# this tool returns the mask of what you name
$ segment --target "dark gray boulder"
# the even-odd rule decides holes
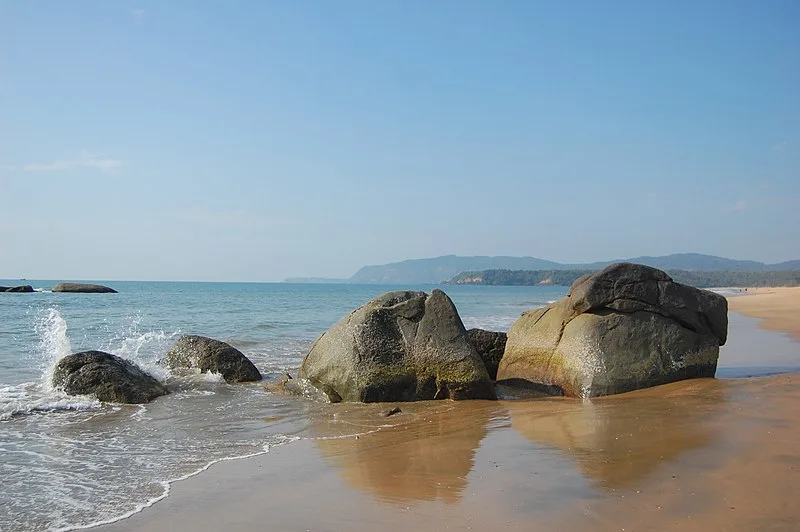
[[[489,331],[477,328],[474,328],[467,331],[468,340],[482,359],[489,375],[492,380],[496,379],[499,363],[503,356],[507,339],[507,335],[503,332]]]
[[[336,323],[316,341],[302,363],[300,376],[325,393],[332,402],[345,401],[378,402],[442,399],[496,399],[494,387],[482,361],[467,339],[466,331],[453,303],[443,291],[435,290],[429,295],[420,291],[401,291],[387,293],[369,302]]]
[[[35,292],[34,288],[30,285],[21,285],[23,286],[7,287],[0,287],[0,292],[4,292],[25,293],[30,293]]]
[[[51,290],[54,292],[79,293],[117,293],[117,291],[112,288],[103,285],[80,283],[59,283]]]
[[[170,368],[184,367],[191,368],[199,368],[203,373],[208,372],[218,373],[222,375],[225,381],[230,383],[260,381],[262,377],[259,371],[245,355],[227,343],[206,337],[194,335],[185,335],[178,339],[165,356],[164,361]]]
[[[618,263],[576,281],[566,297],[545,308],[524,313],[509,330],[505,353],[498,369],[498,382],[524,382],[557,387],[566,395],[580,397],[614,394],[688,378],[714,376],[720,347],[727,339],[727,300],[718,294],[676,283],[663,271],[637,264]]]
[[[155,398],[169,393],[165,386],[131,362],[112,354],[92,350],[69,355],[61,359],[56,366],[52,381],[53,385],[71,395],[95,395],[100,401],[133,404],[146,403]]]

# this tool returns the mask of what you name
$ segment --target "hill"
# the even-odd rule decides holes
[[[553,270],[574,270],[595,271],[615,262],[633,262],[667,270],[729,272],[744,272],[800,270],[800,260],[769,265],[761,262],[745,260],[738,260],[703,254],[686,253],[661,256],[645,256],[593,263],[564,264],[533,257],[518,257],[458,256],[452,255],[434,258],[414,259],[383,265],[364,266],[348,280],[352,283],[390,284],[437,284],[451,279],[462,272],[476,272],[488,270],[521,270],[530,271]]]
[[[434,284],[439,283],[467,270],[504,269],[530,270],[559,268],[563,265],[550,261],[531,257],[517,257],[459,256],[451,255],[441,257],[422,259],[414,259],[383,265],[367,266],[363,267],[350,278],[350,282],[357,283],[384,284]]]
[[[315,277],[291,277],[284,279],[283,283],[292,283],[315,284],[339,284],[348,283],[351,281],[348,279],[333,278]]]
[[[800,270],[778,271],[691,271],[667,269],[667,273],[677,282],[701,288],[731,287],[800,286]],[[547,285],[571,286],[573,282],[582,276],[598,270],[541,270],[535,271],[486,270],[473,272],[465,272],[451,278],[444,284],[466,284],[489,285],[524,286]]]

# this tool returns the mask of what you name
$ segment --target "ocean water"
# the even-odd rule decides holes
[[[376,296],[391,289],[421,289],[429,292],[434,286],[402,286],[240,283],[105,282],[119,294],[63,294],[46,291],[56,281],[27,281],[42,292],[0,295],[0,530],[74,530],[120,519],[167,497],[172,482],[198,473],[216,462],[264,453],[276,445],[289,445],[301,438],[323,437],[308,430],[310,416],[326,406],[311,401],[269,392],[263,383],[228,385],[217,376],[183,371],[173,374],[157,363],[180,334],[200,334],[226,341],[241,350],[254,362],[269,383],[287,372],[295,373],[312,342],[339,318]],[[172,393],[146,405],[101,404],[93,397],[69,397],[49,385],[54,365],[64,355],[88,349],[99,349],[130,359],[168,384]],[[566,293],[562,287],[515,287],[443,286],[455,303],[466,326],[506,331],[521,312],[546,305]],[[359,434],[363,427],[337,427],[337,437]],[[0,286],[23,283],[0,280]]]

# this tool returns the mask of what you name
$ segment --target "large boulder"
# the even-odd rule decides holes
[[[227,343],[206,337],[194,335],[185,335],[178,339],[165,356],[164,361],[170,368],[184,367],[200,369],[202,373],[209,372],[221,374],[227,383],[260,381],[262,377],[255,365],[242,353]]]
[[[52,382],[53,386],[62,389],[69,395],[83,395],[94,394],[100,401],[133,404],[146,403],[159,396],[168,394],[166,387],[153,377],[146,373],[133,363],[112,354],[92,350],[66,356],[59,361],[54,371]]]
[[[720,346],[725,343],[727,335],[727,300],[720,295],[676,283],[663,271],[642,265],[619,263],[575,281],[566,297],[545,308],[524,313],[510,329],[504,355],[498,370],[498,381],[526,384],[551,385],[561,389],[566,396],[582,397],[615,394],[693,377],[714,377]]]
[[[80,283],[59,283],[51,290],[54,292],[83,293],[117,293],[117,291],[112,288],[103,285]]]
[[[23,293],[30,293],[35,292],[34,288],[30,285],[20,285],[22,286],[8,287],[0,287],[0,291],[10,292]]]
[[[489,375],[492,380],[496,379],[499,363],[503,356],[508,335],[504,332],[489,331],[477,328],[467,330],[468,340],[482,359]]]
[[[435,290],[429,295],[420,291],[401,291],[387,293],[369,302],[343,318],[317,339],[303,361],[300,376],[325,393],[332,402],[345,401],[376,402],[439,399],[496,399],[494,388],[482,361],[467,339],[465,328],[450,298],[441,290]]]

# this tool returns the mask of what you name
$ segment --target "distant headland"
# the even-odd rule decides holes
[[[497,282],[504,274],[493,273],[492,281],[487,281],[488,277],[485,272],[499,270],[518,272],[552,272],[552,284],[572,284],[574,272],[586,273],[599,270],[615,262],[630,262],[654,267],[672,272],[693,272],[683,277],[695,277],[694,282],[688,278],[683,281],[680,273],[675,279],[687,284],[710,283],[705,286],[766,286],[776,282],[788,282],[800,275],[800,259],[774,264],[748,260],[738,260],[703,254],[683,253],[660,256],[643,256],[590,263],[565,264],[533,257],[487,256],[459,256],[453,255],[430,258],[406,260],[389,264],[364,266],[348,279],[331,279],[312,277],[286,279],[286,282],[384,284],[417,284],[464,283],[466,276],[478,273],[482,280],[472,284],[548,284],[547,278],[540,278],[533,282],[522,282],[518,273],[515,282]],[[744,276],[724,275],[720,273],[759,273],[765,275]],[[715,275],[699,276],[694,272],[709,272]],[[729,284],[713,284],[727,280],[738,282]],[[796,280],[788,285],[799,284]]]

